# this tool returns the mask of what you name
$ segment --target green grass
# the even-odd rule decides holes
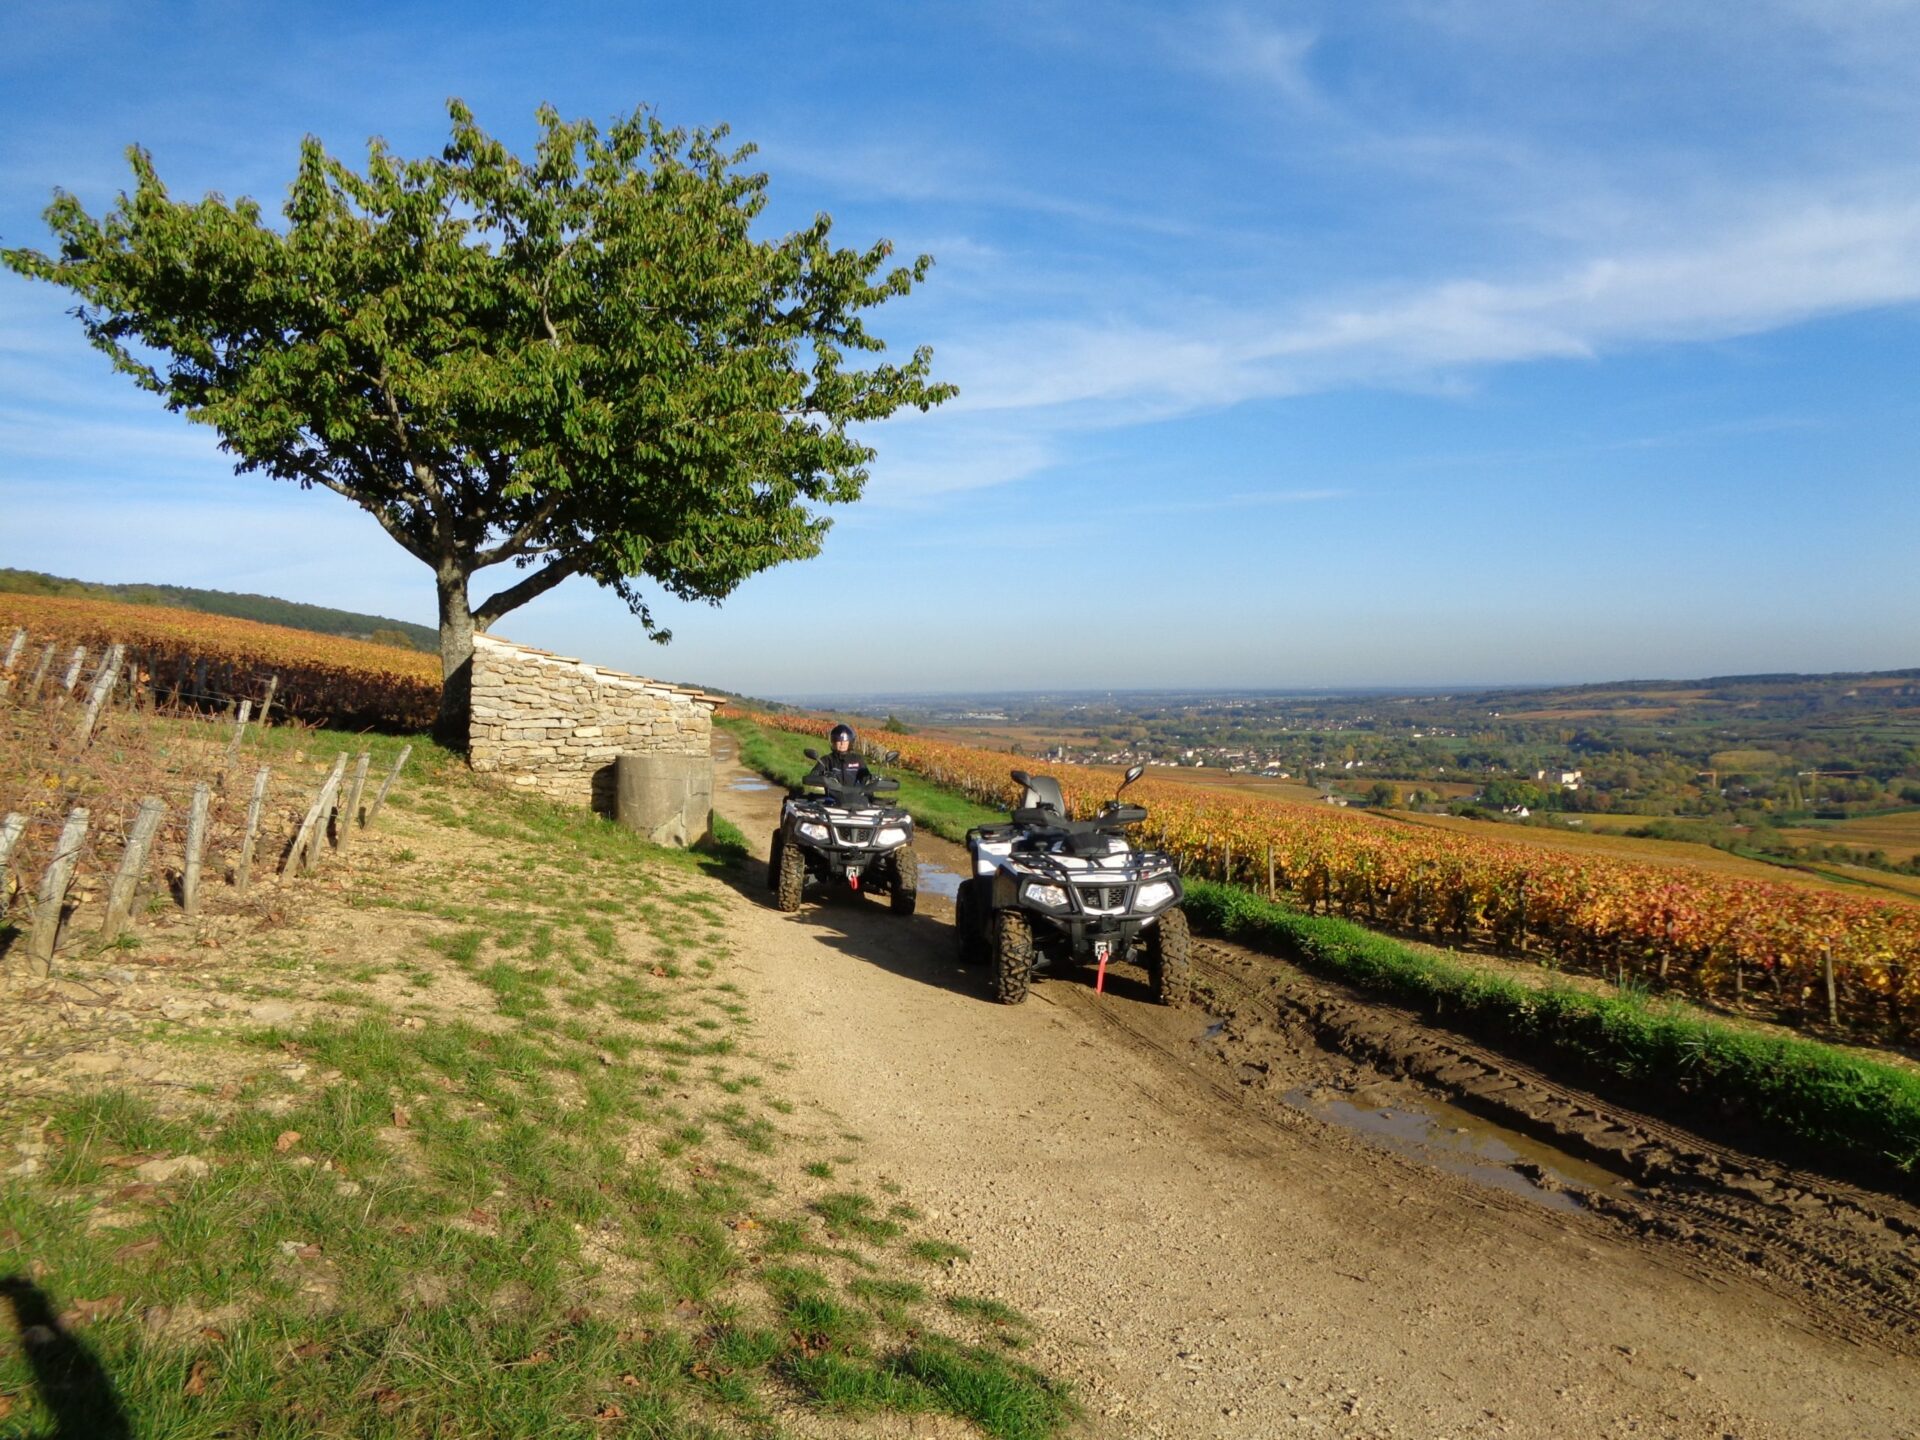
[[[1005,812],[988,809],[936,785],[902,768],[876,765],[875,770],[899,780],[900,789],[883,797],[907,810],[919,827],[957,843],[964,841],[966,832],[973,827],[1005,821]],[[824,749],[824,740],[768,729],[739,718],[715,722],[735,737],[742,764],[781,786],[794,786],[813,766],[802,753],[805,748]]]
[[[730,821],[716,814],[711,817],[711,834],[698,842],[696,848],[732,865],[743,864],[750,854],[750,847],[746,836]]]
[[[216,1034],[167,1025],[151,1044],[211,1062],[185,1091],[87,1090],[0,1110],[7,1134],[34,1122],[48,1145],[40,1173],[0,1187],[0,1274],[31,1274],[56,1310],[81,1306],[83,1337],[107,1373],[135,1435],[339,1435],[772,1436],[795,1400],[838,1414],[948,1412],[997,1437],[1054,1434],[1072,1405],[1052,1382],[941,1337],[941,1321],[958,1319],[914,1281],[886,1278],[857,1245],[909,1240],[943,1256],[955,1248],[912,1234],[917,1212],[849,1190],[821,1197],[784,1192],[752,1167],[791,1143],[837,1147],[823,1178],[860,1183],[855,1143],[812,1135],[759,1073],[743,991],[727,977],[729,903],[702,888],[697,873],[737,864],[744,844],[721,825],[707,854],[663,850],[588,814],[480,787],[443,752],[417,745],[396,812],[491,839],[498,862],[471,876],[439,867],[430,831],[355,880],[348,904],[379,913],[405,955],[384,964],[421,996],[312,1023]],[[310,938],[294,932],[226,944],[220,966],[235,993],[329,994],[345,1005],[377,968],[359,955],[304,984]],[[41,1435],[56,1428],[20,1348],[0,1346],[0,1435]],[[482,1013],[410,1017],[411,1004],[432,1005],[436,982],[474,986]],[[364,745],[359,737],[292,731],[272,743],[317,761]],[[135,1182],[135,1164],[186,1154],[205,1168],[161,1183]]]
[[[899,1236],[903,1231],[902,1224],[875,1214],[875,1203],[870,1197],[852,1192],[842,1192],[823,1197],[812,1202],[809,1207],[826,1221],[830,1231],[838,1236],[851,1235],[875,1244],[882,1244]]]
[[[1023,1326],[1027,1323],[1024,1317],[1016,1310],[1002,1302],[988,1297],[976,1297],[956,1294],[946,1297],[947,1307],[957,1313],[981,1320],[993,1325],[1010,1326]]]
[[[961,1346],[940,1337],[931,1336],[902,1353],[893,1364],[894,1372],[923,1384],[946,1410],[966,1418],[1000,1440],[1043,1440],[1081,1413],[1067,1390],[1033,1369],[984,1350]]]
[[[1708,1124],[1736,1105],[1753,1126],[1788,1137],[1808,1160],[1904,1185],[1920,1170],[1920,1076],[1852,1056],[1813,1041],[1759,1034],[1694,1016],[1632,992],[1602,996],[1563,986],[1535,988],[1412,949],[1344,920],[1307,916],[1239,889],[1208,882],[1189,882],[1186,910],[1198,927],[1294,959],[1307,968],[1409,1005],[1466,1034],[1558,1062],[1590,1081],[1622,1083],[1688,1109]]]

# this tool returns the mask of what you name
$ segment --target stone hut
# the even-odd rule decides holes
[[[685,845],[707,833],[712,793],[712,713],[723,701],[701,692],[622,673],[485,634],[475,634],[471,674],[470,764],[475,771],[496,775],[509,784],[618,818],[660,843]]]

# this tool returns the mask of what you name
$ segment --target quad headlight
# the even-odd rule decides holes
[[[1142,884],[1136,892],[1135,904],[1138,909],[1149,910],[1158,908],[1171,902],[1175,893],[1173,883],[1163,880]]]
[[[897,825],[880,829],[873,839],[877,847],[892,847],[906,844],[909,837],[907,830]]]
[[[1022,887],[1022,901],[1050,910],[1065,910],[1070,904],[1067,890],[1061,885],[1036,882],[1029,882]]]
[[[804,838],[821,842],[827,841],[831,838],[828,826],[815,822],[801,822],[796,828],[799,835]]]

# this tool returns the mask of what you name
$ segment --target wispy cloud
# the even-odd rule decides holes
[[[1097,427],[1351,385],[1424,385],[1445,372],[1552,358],[1581,358],[1643,344],[1724,339],[1766,331],[1826,315],[1920,300],[1920,196],[1864,206],[1811,200],[1792,212],[1761,217],[1745,228],[1703,237],[1693,246],[1578,257],[1543,275],[1501,279],[1453,278],[1399,294],[1308,305],[1278,297],[1234,313],[1216,305],[1173,324],[1073,318],[951,340],[940,349],[962,386],[965,410],[1071,410],[1060,424]]]
[[[1063,220],[1100,232],[1127,231],[1173,238],[1193,237],[1203,228],[1191,217],[1126,203],[1121,198],[1110,202],[1064,189],[1047,189],[1028,183],[1002,159],[993,159],[924,135],[896,141],[849,144],[834,137],[786,136],[762,144],[756,161],[781,178],[775,197],[806,182],[824,185],[845,196],[937,206],[944,210],[1019,213]]]
[[[1302,110],[1320,111],[1325,100],[1309,74],[1309,62],[1320,34],[1315,27],[1276,25],[1263,15],[1237,8],[1164,22],[1161,33],[1174,52],[1193,65],[1212,74],[1252,82]]]

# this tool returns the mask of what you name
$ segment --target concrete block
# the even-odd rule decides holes
[[[616,759],[616,816],[619,822],[658,844],[685,846],[705,835],[710,827],[713,775],[711,757],[704,755],[677,756],[624,753]]]

